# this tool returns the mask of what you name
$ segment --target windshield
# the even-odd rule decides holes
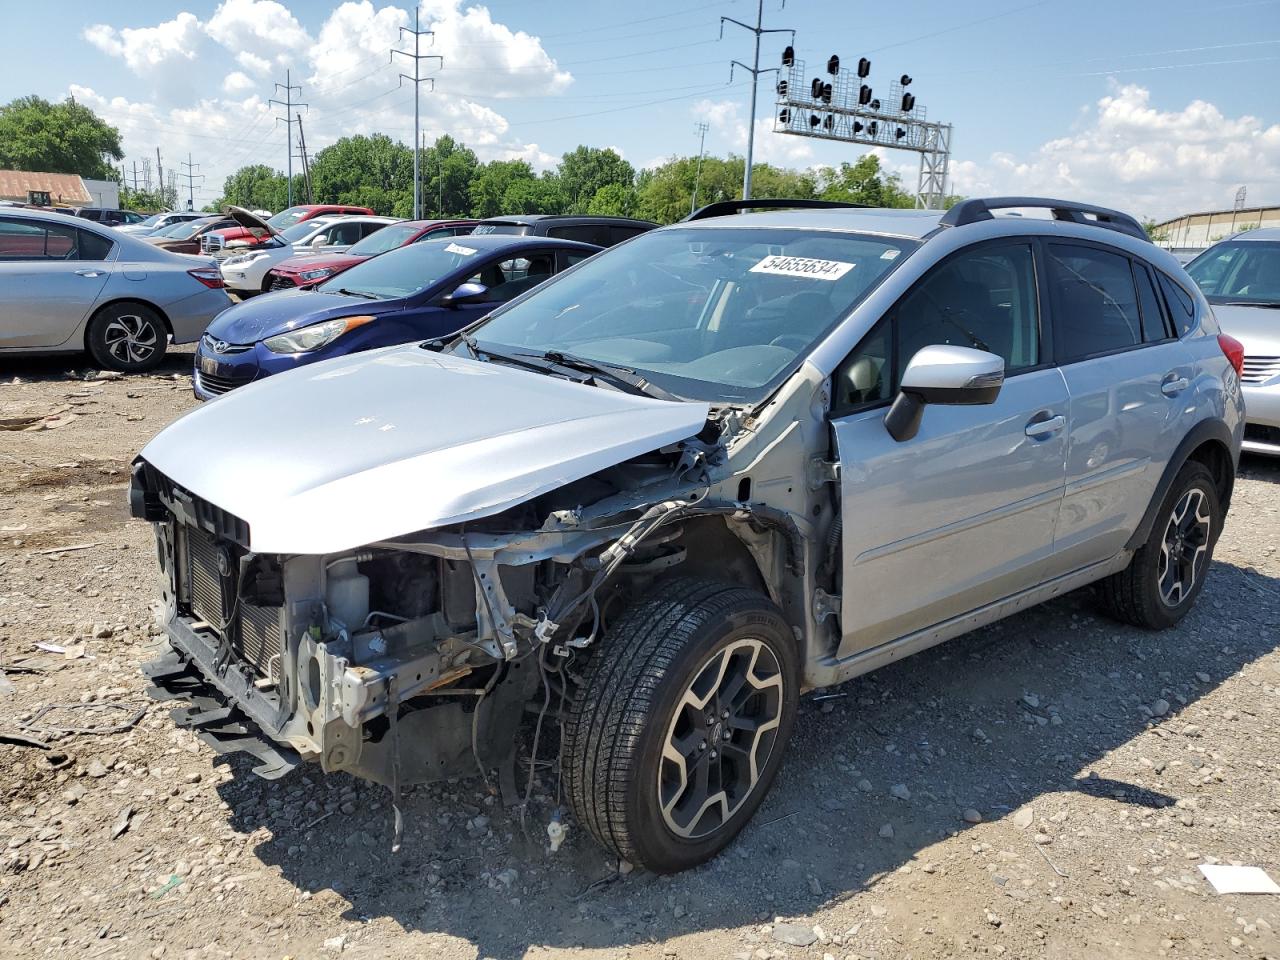
[[[154,214],[134,224],[141,227],[153,227],[159,225],[160,221],[165,218],[168,214]]]
[[[269,218],[266,222],[276,230],[280,231],[301,221],[309,213],[309,208],[305,206],[295,206],[287,209]]]
[[[446,238],[413,244],[361,262],[317,287],[324,292],[335,293],[345,288],[382,299],[394,299],[407,297],[422,290],[469,263],[480,260],[482,255],[477,249],[466,246],[463,238]]]
[[[477,341],[499,353],[554,351],[631,368],[677,396],[718,402],[755,402],[766,397],[804,354],[919,245],[914,241],[878,236],[802,230],[704,227],[655,230],[598,256],[470,330]]]
[[[420,226],[404,224],[385,227],[354,244],[346,251],[349,255],[371,257],[402,246],[421,230]]]
[[[280,232],[277,238],[285,243],[294,243],[305,240],[313,234],[323,229],[325,222],[317,223],[313,220],[309,220],[294,225]]]
[[[496,234],[526,236],[532,229],[530,225],[515,223],[483,223],[476,226],[472,232],[477,235]]]
[[[1280,305],[1280,241],[1242,240],[1219,243],[1202,254],[1186,267],[1187,272],[1198,285],[1211,303],[1219,304],[1238,301]]]
[[[198,220],[182,222],[160,233],[167,238],[182,239],[186,239],[191,237],[199,230],[207,225],[207,221]]]

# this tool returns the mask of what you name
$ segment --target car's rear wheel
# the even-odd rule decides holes
[[[563,762],[570,803],[579,821],[606,849],[631,862],[662,874],[685,869],[708,860],[726,846],[753,815],[777,772],[795,717],[799,682],[794,636],[775,606],[758,592],[712,581],[680,579],[664,582],[621,614],[592,654],[566,724]]]
[[[141,372],[155,368],[164,359],[168,337],[164,322],[153,309],[138,303],[120,303],[109,305],[98,311],[89,322],[85,344],[98,367],[121,372]]]
[[[1215,544],[1222,527],[1223,517],[1216,484],[1209,468],[1196,461],[1189,461],[1180,470],[1162,502],[1148,539],[1136,552],[1128,567],[1099,583],[1099,595],[1104,609],[1116,619],[1141,627],[1160,629],[1175,625],[1186,615],[1203,587]]]

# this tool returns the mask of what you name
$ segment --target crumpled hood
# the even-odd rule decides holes
[[[1246,356],[1280,356],[1280,308],[1253,306],[1215,304],[1212,308],[1223,332],[1240,341],[1244,346]]]
[[[589,386],[517,368],[431,352],[411,344],[318,362],[238,389],[191,412],[158,434],[140,455],[178,485],[249,523],[251,550],[263,553],[308,554],[330,553],[494,513],[625,460],[694,435],[703,427],[710,408],[706,403],[661,401]]]
[[[301,326],[345,316],[386,313],[403,308],[401,301],[376,301],[306,289],[289,289],[269,293],[248,299],[221,312],[207,328],[208,335],[235,344],[251,344]]]

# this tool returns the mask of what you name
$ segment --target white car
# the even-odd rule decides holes
[[[142,221],[134,224],[123,224],[113,228],[121,233],[130,234],[141,237],[151,235],[175,224],[203,218],[209,216],[207,212],[189,211],[153,214]]]
[[[250,295],[265,291],[270,285],[269,271],[284,260],[301,255],[341,253],[358,241],[397,220],[389,217],[360,215],[356,216],[322,216],[298,223],[281,232],[271,231],[273,235],[258,247],[238,247],[235,240],[225,248],[226,258],[219,258],[223,278],[227,287],[242,295]]]

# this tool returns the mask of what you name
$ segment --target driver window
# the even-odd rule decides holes
[[[937,344],[961,345],[997,354],[1005,360],[1006,376],[1037,366],[1040,361],[1039,320],[1033,254],[1029,244],[982,246],[954,256],[920,280],[859,344],[836,372],[833,411],[838,413],[891,401],[906,365],[920,348]]]
[[[59,260],[94,261],[105,260],[112,247],[111,242],[87,231],[81,231],[73,226],[36,221],[0,220],[0,261]]]

